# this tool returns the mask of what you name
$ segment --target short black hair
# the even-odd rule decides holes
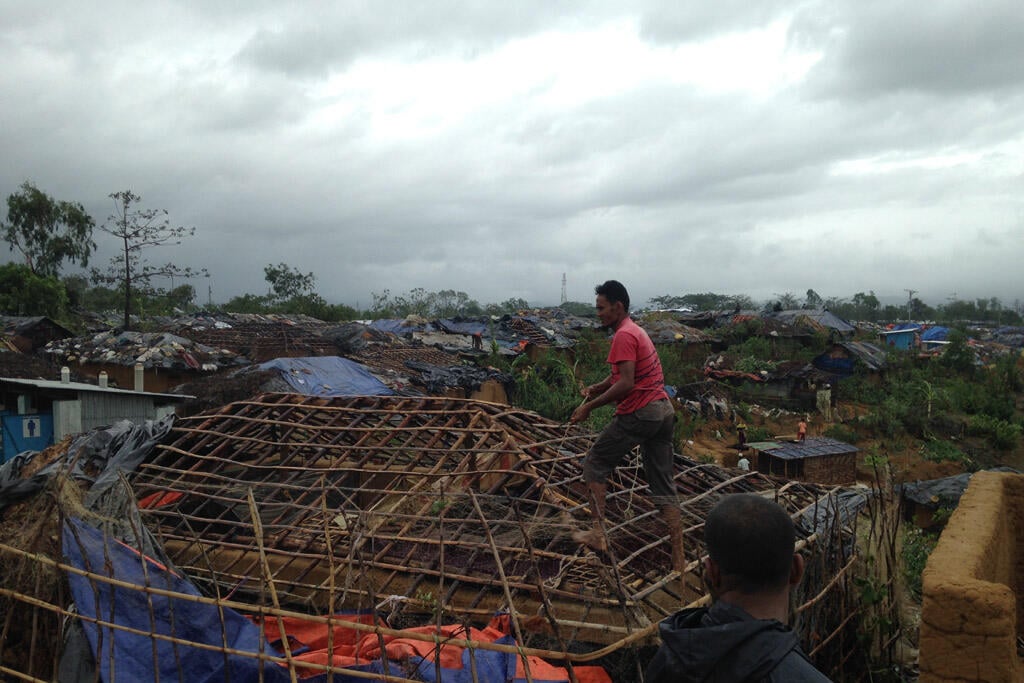
[[[706,517],[704,535],[709,556],[719,567],[724,581],[745,594],[755,594],[783,589],[788,583],[792,566],[796,536],[794,524],[788,513],[776,502],[755,494],[734,494],[726,496],[714,506]]]
[[[622,302],[626,311],[628,311],[630,302],[628,292],[623,284],[615,280],[609,280],[600,285],[595,286],[595,294],[603,296],[612,304]]]

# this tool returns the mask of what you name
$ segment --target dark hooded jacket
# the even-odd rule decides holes
[[[709,608],[684,609],[659,623],[662,644],[646,670],[645,683],[737,683],[790,682],[828,683],[829,679],[814,668],[802,651],[795,633],[776,620],[755,619],[738,607],[718,600]]]

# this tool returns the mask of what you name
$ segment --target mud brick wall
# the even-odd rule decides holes
[[[813,483],[841,485],[850,484],[856,481],[856,454],[838,454],[840,455],[823,456],[805,459],[802,479]]]
[[[920,636],[920,683],[964,681],[1005,682],[1024,680],[1024,663],[1018,655],[1016,641],[1024,622],[1024,476],[1010,473],[980,472],[975,474],[928,561],[923,576],[923,594]]]

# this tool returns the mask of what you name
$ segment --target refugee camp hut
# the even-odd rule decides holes
[[[893,327],[892,329],[884,330],[879,332],[879,338],[883,346],[903,350],[907,350],[915,347],[920,340],[920,326],[914,324],[904,323]]]
[[[28,354],[10,350],[0,345],[0,377],[51,379],[59,378],[61,366],[55,363],[52,358],[44,354]],[[81,379],[72,372],[72,379]]]
[[[777,319],[768,315],[754,315],[742,313],[725,318],[726,322],[718,327],[717,331],[730,345],[742,343],[751,338],[761,338],[769,343],[771,353],[773,358],[786,358],[814,344],[816,334],[825,334],[825,330],[809,319],[793,320]]]
[[[845,337],[852,336],[856,331],[855,326],[826,309],[793,309],[769,313],[769,317],[792,324],[798,324],[809,321],[822,329],[827,330],[829,334]]]
[[[397,394],[416,393],[473,399],[508,404],[508,388],[511,382],[511,377],[497,371],[469,363],[457,355],[431,347],[395,344],[390,346],[376,345],[365,348],[352,355]]]
[[[828,383],[830,379],[828,375],[817,370],[813,365],[799,361],[786,361],[780,363],[772,370],[760,375],[741,373],[732,378],[735,388],[735,394],[738,399],[748,402],[761,403],[796,411],[809,411],[815,409],[818,389]]]
[[[639,320],[638,324],[645,329],[658,349],[659,354],[670,354],[682,361],[699,362],[706,358],[712,351],[712,343],[716,339],[703,331],[662,315],[649,315]]]
[[[44,350],[55,362],[73,367],[81,376],[98,379],[101,373],[106,373],[110,384],[117,387],[162,392],[206,374],[212,374],[250,364],[247,359],[229,350],[206,346],[185,338],[168,333],[106,332],[89,337],[70,338],[48,343]]]
[[[859,609],[850,581],[856,521],[834,513],[834,489],[727,470],[675,456],[675,476],[686,533],[684,573],[670,571],[670,550],[659,512],[646,493],[639,452],[632,455],[610,482],[606,524],[611,550],[600,557],[572,540],[571,534],[590,520],[579,462],[596,435],[505,406],[450,398],[388,396],[343,399],[268,393],[177,421],[124,480],[139,510],[109,512],[113,494],[73,499],[74,486],[19,504],[18,514],[36,519],[34,538],[63,538],[63,548],[26,552],[27,540],[0,531],[0,562],[20,568],[0,575],[0,616],[5,632],[58,615],[81,634],[82,651],[69,651],[58,627],[20,630],[18,649],[0,639],[0,661],[5,670],[50,681],[62,656],[71,664],[99,667],[105,681],[113,667],[133,680],[191,680],[199,666],[209,680],[257,680],[287,680],[310,673],[359,673],[362,680],[416,680],[425,671],[441,680],[504,681],[517,669],[516,679],[603,681],[588,665],[596,659],[619,663],[618,681],[636,680],[646,661],[639,646],[657,644],[658,621],[681,607],[708,601],[697,567],[703,554],[703,518],[723,495],[748,491],[777,499],[797,521],[798,547],[807,559],[808,575],[794,593],[803,645],[818,666],[830,674],[860,646],[853,616]],[[76,602],[56,586],[66,575]],[[26,582],[43,567],[51,579]]]
[[[65,437],[122,420],[137,422],[156,419],[174,413],[176,405],[186,400],[187,396],[124,390],[93,384],[70,381],[70,375],[58,381],[37,379],[0,378],[0,425],[2,429],[2,448],[0,452],[0,463],[19,453],[28,450],[41,450]]]
[[[252,314],[232,314],[224,319],[192,319],[172,330],[176,334],[208,347],[228,350],[246,358],[256,364],[279,358],[289,357],[332,356],[338,354],[338,345],[331,339],[323,336],[323,332],[331,327],[329,323],[305,316],[262,315]]]
[[[991,340],[1015,349],[1019,349],[1024,348],[1024,327],[1004,326],[994,330],[991,336]]]
[[[677,311],[673,317],[689,327],[704,330],[714,326],[720,315],[727,313],[722,311]],[[730,316],[738,311],[731,311],[727,314]]]
[[[29,354],[33,353],[43,348],[49,342],[74,336],[73,332],[45,316],[28,317],[6,316],[0,316],[0,348],[4,347],[8,350]]]
[[[852,376],[858,368],[862,369],[870,376],[876,376],[887,367],[886,349],[869,342],[849,341],[841,341],[832,344],[827,350],[815,358],[812,362],[815,368],[839,380]]]
[[[856,482],[856,453],[860,451],[857,447],[828,437],[807,437],[805,441],[797,443],[786,441],[757,442],[748,444],[756,453],[756,469],[760,472],[790,479],[824,484],[841,485],[850,484]]]

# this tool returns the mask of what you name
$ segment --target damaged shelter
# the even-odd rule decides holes
[[[43,352],[59,363],[73,367],[82,376],[98,379],[101,373],[106,373],[111,384],[118,387],[163,392],[200,376],[250,364],[247,359],[229,350],[206,346],[170,333],[104,332],[88,337],[64,339],[47,344]]]
[[[215,317],[197,316],[181,321],[167,321],[169,331],[207,347],[226,349],[247,358],[254,363],[260,363],[279,358],[337,355],[338,351],[336,343],[321,333],[333,325],[308,316],[296,314],[286,316],[273,314],[221,314]]]
[[[5,350],[29,354],[33,353],[42,348],[49,342],[67,338],[74,336],[73,332],[56,322],[45,316],[25,317],[0,315],[0,352]]]
[[[789,410],[805,412],[818,409],[822,399],[822,392],[828,392],[827,402],[831,405],[834,399],[831,393],[831,376],[816,369],[813,365],[799,361],[788,361],[775,363],[773,368],[755,373],[731,369],[724,367],[724,357],[720,355],[709,359],[703,370],[705,376],[730,387],[735,399],[755,403],[764,403]]]
[[[105,682],[124,671],[127,680],[172,680],[202,673],[204,680],[331,680],[600,682],[637,680],[657,640],[657,622],[683,606],[708,602],[699,573],[704,515],[725,494],[753,491],[779,501],[798,523],[798,547],[807,559],[808,575],[795,594],[795,624],[810,657],[829,674],[861,648],[854,619],[860,608],[851,582],[857,517],[839,513],[833,488],[726,470],[677,456],[675,478],[685,525],[687,567],[682,576],[670,570],[670,549],[660,514],[648,497],[637,452],[610,479],[606,523],[610,552],[596,555],[572,540],[571,533],[588,523],[589,513],[579,462],[596,435],[507,406],[454,398],[388,396],[337,398],[267,393],[176,422],[142,460],[100,496],[56,476],[49,495],[24,498],[4,511],[7,532],[0,535],[0,560],[6,567],[0,610],[3,633],[18,632],[18,649],[0,640],[0,671],[49,680],[64,666],[99,670]],[[31,539],[12,534],[8,522],[19,515],[34,519]],[[79,461],[67,447],[46,453],[51,460]],[[47,546],[62,536],[63,550]]]
[[[852,376],[859,368],[870,374],[876,375],[887,367],[887,351],[874,343],[859,341],[842,341],[834,343],[824,352],[815,358],[812,362],[815,368],[834,377],[839,380]]]

